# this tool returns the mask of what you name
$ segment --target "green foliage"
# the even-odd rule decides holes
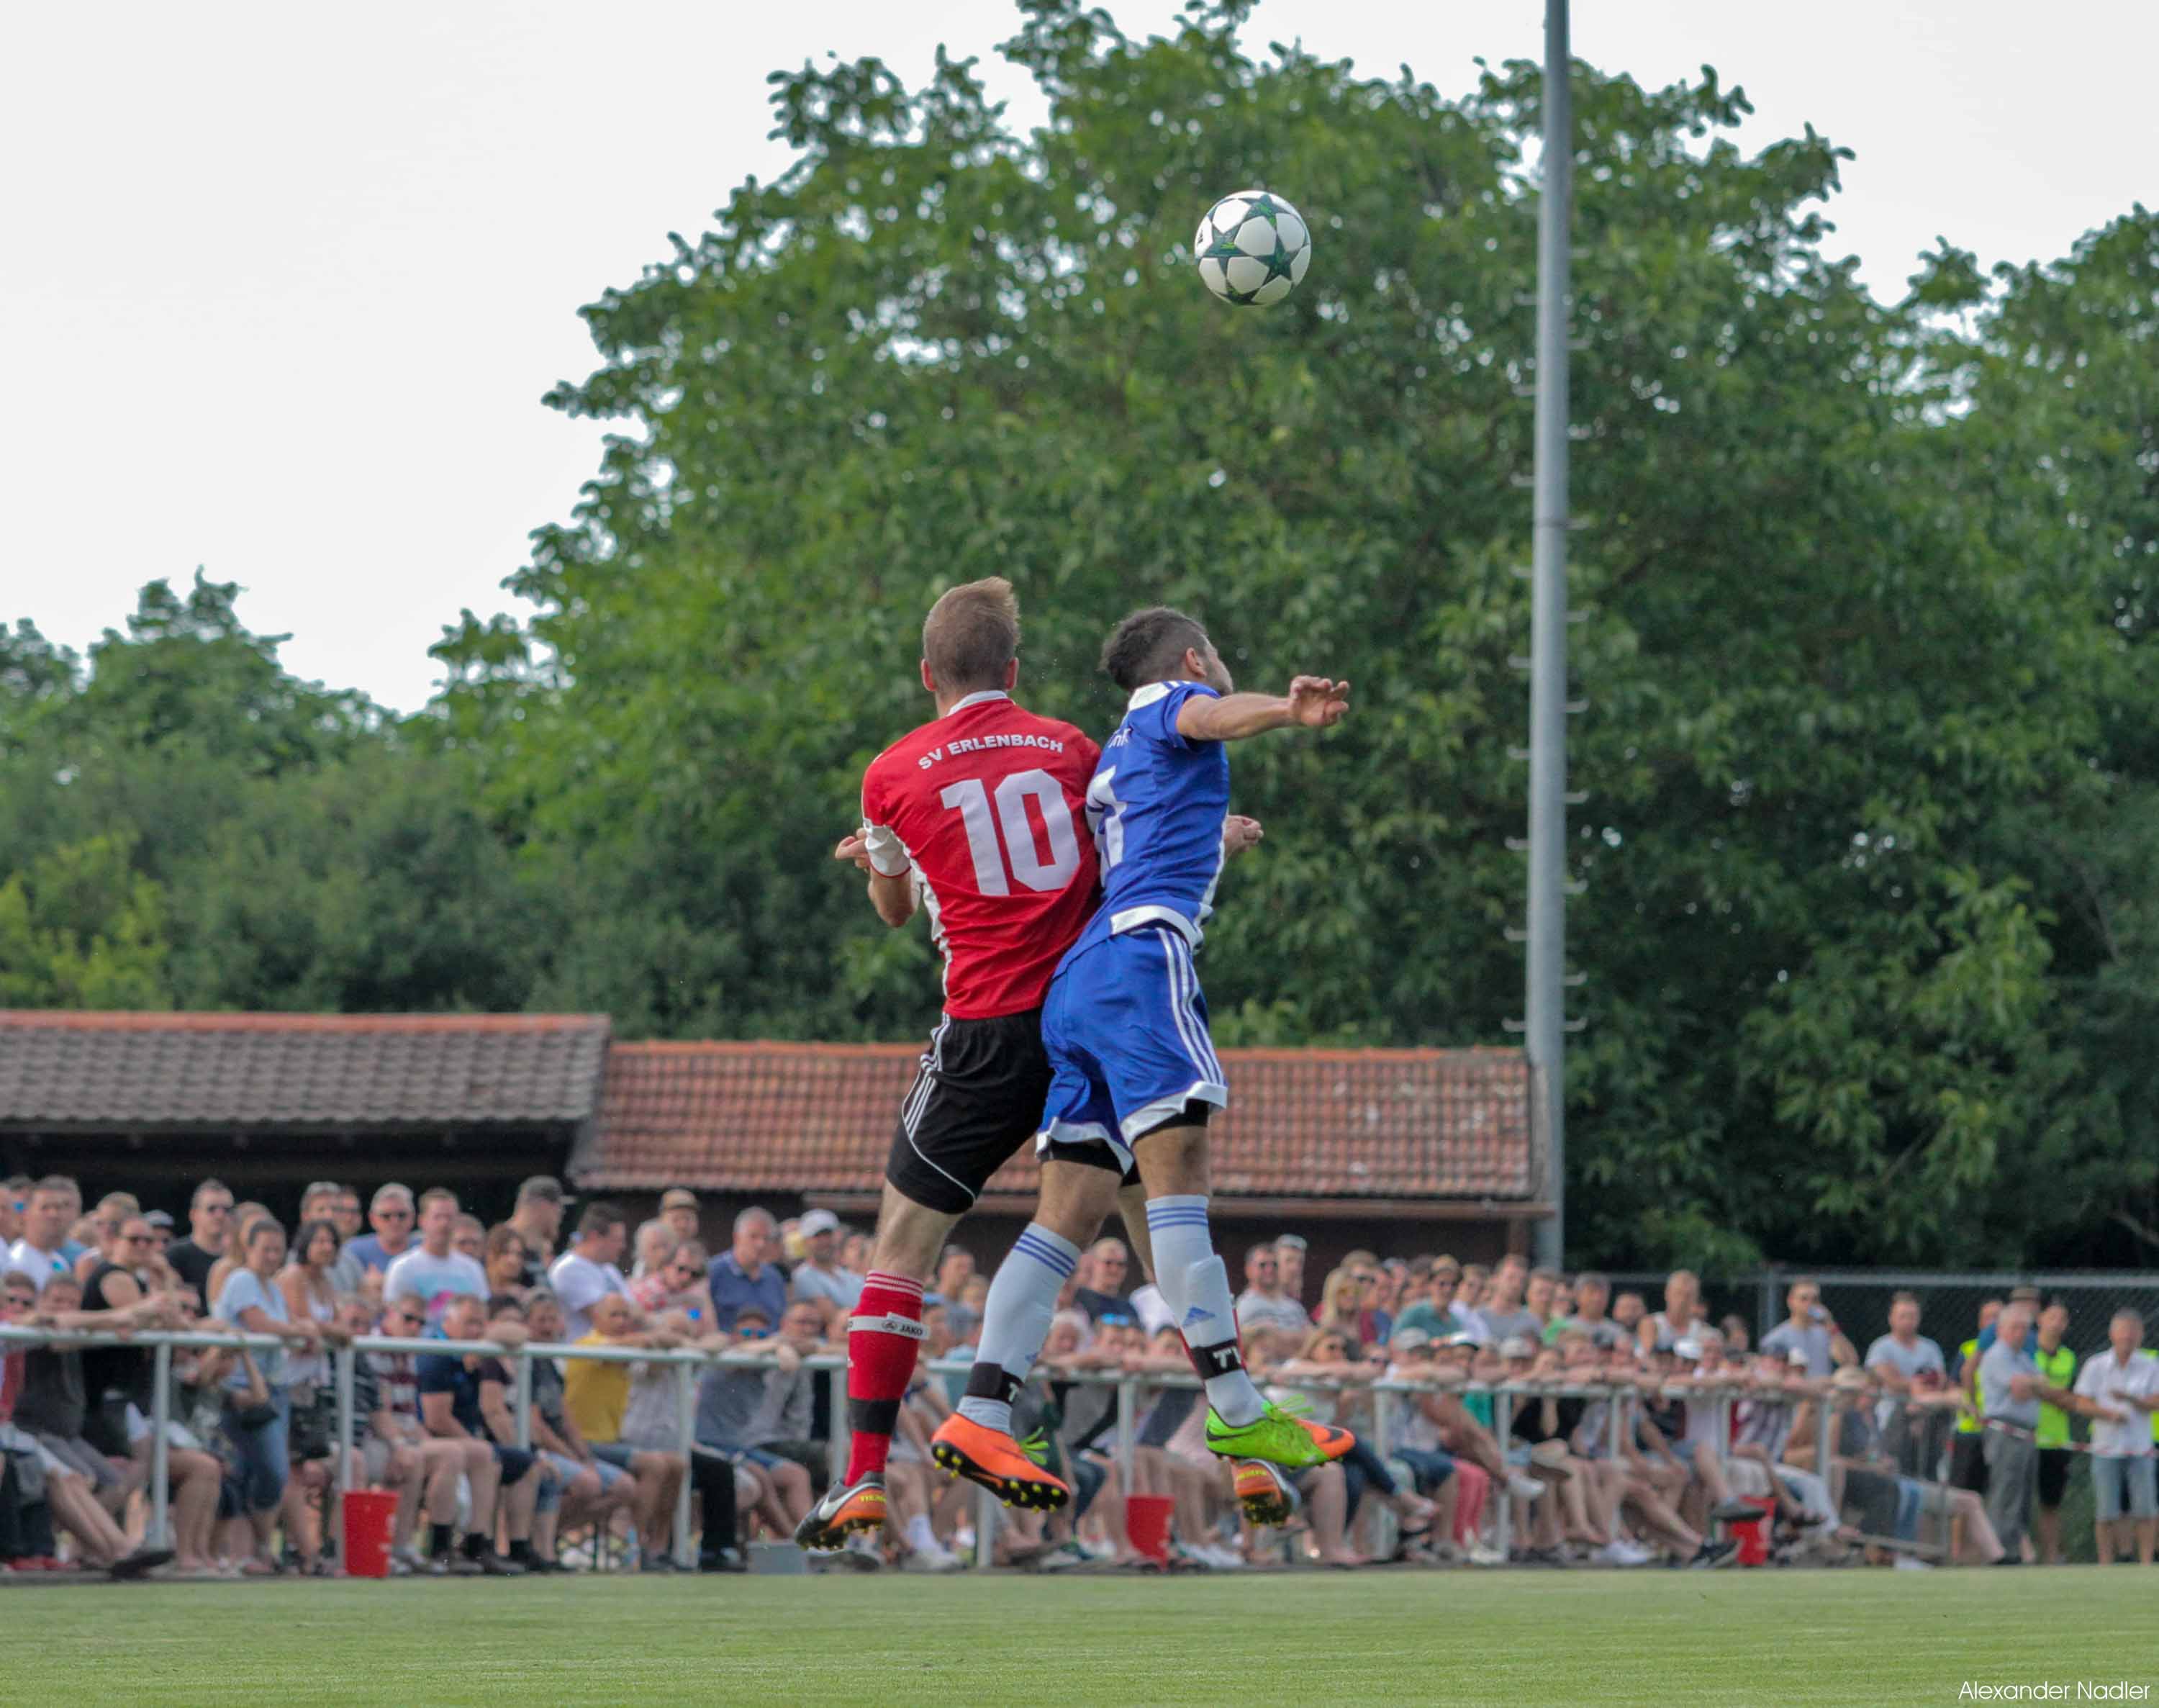
[[[777,182],[738,186],[712,229],[586,310],[602,365],[551,402],[619,425],[570,524],[542,530],[514,587],[537,611],[528,623],[466,613],[436,650],[451,686],[426,717],[395,727],[358,699],[292,681],[215,584],[148,588],[137,618],[80,664],[23,626],[0,638],[0,872],[107,838],[164,897],[163,988],[189,1005],[600,1008],[629,1036],[919,1037],[936,1001],[927,943],[879,928],[830,859],[868,758],[928,712],[914,672],[920,616],[945,586],[1003,572],[1026,603],[1023,691],[1041,710],[1105,728],[1116,703],[1092,664],[1106,627],[1137,603],[1178,602],[1205,617],[1247,686],[1312,668],[1355,681],[1354,716],[1325,739],[1257,742],[1236,755],[1237,801],[1270,835],[1227,882],[1207,976],[1224,1042],[1493,1043],[1520,1005],[1520,834],[1528,515],[1540,75],[1527,64],[1489,68],[1458,97],[1292,49],[1246,53],[1243,4],[1191,8],[1173,36],[1139,40],[1072,0],[1029,0],[1005,53],[1040,83],[1048,122],[1017,134],[960,59],[911,90],[875,60],[776,75],[774,117],[797,160]],[[1573,1250],[1620,1260],[2099,1259],[2159,1250],[2159,719],[2146,650],[2159,557],[2159,230],[2140,208],[2054,266],[1985,276],[1946,243],[1890,305],[1820,250],[1843,153],[1813,131],[1747,155],[1730,138],[1747,101],[1714,74],[1659,91],[1577,66],[1572,566],[1575,719],[1572,953],[1585,978],[1568,1074]],[[1286,304],[1235,313],[1189,276],[1193,224],[1227,189],[1277,187],[1313,222],[1312,270]]]
[[[111,837],[52,849],[0,885],[0,1007],[170,1008],[162,893],[158,885],[131,871],[125,844]]]

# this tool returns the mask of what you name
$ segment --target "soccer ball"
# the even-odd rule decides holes
[[[1215,204],[1200,220],[1193,248],[1201,280],[1214,294],[1237,306],[1266,306],[1283,300],[1303,277],[1311,257],[1311,236],[1302,216],[1286,199],[1261,189],[1236,192]]]

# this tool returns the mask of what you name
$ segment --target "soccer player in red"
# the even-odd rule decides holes
[[[923,909],[944,961],[944,1012],[902,1109],[888,1158],[872,1269],[849,1326],[850,1463],[795,1532],[804,1546],[828,1550],[885,1521],[884,1469],[897,1416],[916,1366],[924,1288],[950,1232],[992,1174],[1038,1131],[1051,1077],[1038,1027],[1040,1006],[1052,973],[1090,917],[1099,895],[1098,862],[1084,807],[1100,748],[1074,726],[1030,713],[1012,700],[1019,634],[1018,603],[1007,581],[996,577],[953,588],[937,601],[924,624],[921,676],[938,716],[879,754],[863,779],[863,827],[834,851],[867,872],[869,898],[883,923],[897,929]],[[1021,1238],[1035,1260],[1067,1274],[1116,1200],[1121,1179],[1105,1148],[1074,1146],[1070,1158],[1045,1158],[1037,1220]],[[981,1430],[940,1460],[1021,1507],[1062,1505],[1065,1486],[1022,1454],[1008,1436]],[[1136,1249],[1145,1257],[1143,1216],[1134,1214]]]

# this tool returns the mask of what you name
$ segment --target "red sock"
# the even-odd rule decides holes
[[[849,1325],[847,1390],[851,1449],[845,1481],[851,1484],[865,1474],[884,1471],[898,1412],[914,1374],[923,1333],[919,1322],[924,1285],[918,1281],[883,1271],[869,1274]]]

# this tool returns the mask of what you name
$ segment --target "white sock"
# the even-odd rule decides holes
[[[1265,1402],[1241,1366],[1233,1306],[1224,1265],[1214,1251],[1206,1196],[1197,1194],[1150,1198],[1146,1210],[1158,1287],[1174,1313],[1174,1321],[1198,1360],[1205,1349],[1214,1348],[1216,1368],[1204,1379],[1209,1403],[1226,1423],[1236,1427],[1258,1420]]]
[[[1077,1246],[1038,1223],[1030,1222],[994,1276],[986,1303],[975,1367],[959,1409],[961,1415],[985,1426],[1010,1433],[1011,1402],[1037,1359],[1054,1319],[1058,1295],[1074,1271],[1080,1254]]]

